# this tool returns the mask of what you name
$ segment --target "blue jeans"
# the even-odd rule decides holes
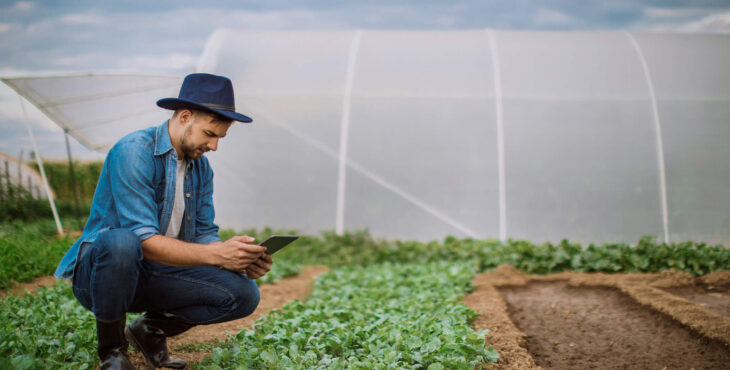
[[[98,320],[108,322],[124,318],[127,312],[150,312],[172,314],[193,325],[219,323],[248,316],[254,311],[260,300],[259,290],[255,282],[245,275],[211,266],[185,267],[172,267],[144,260],[139,237],[125,229],[113,229],[103,233],[92,243],[86,243],[82,246],[73,279],[73,293],[83,306],[93,312]]]

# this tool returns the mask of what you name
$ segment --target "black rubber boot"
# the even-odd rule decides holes
[[[105,322],[97,321],[98,353],[101,361],[99,367],[103,370],[135,370],[135,368],[131,363],[127,355],[128,342],[125,340],[124,331],[125,318],[112,322]]]
[[[154,369],[159,367],[163,367],[177,369],[182,369],[186,367],[186,362],[182,359],[169,357],[168,349],[166,343],[166,338],[180,334],[193,326],[176,317],[168,317],[161,314],[153,313],[147,313],[137,319],[125,329],[125,336],[134,347],[141,351],[145,359],[149,369]]]

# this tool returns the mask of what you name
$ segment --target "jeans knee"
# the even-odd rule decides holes
[[[94,244],[96,258],[105,260],[120,268],[137,266],[142,257],[141,240],[136,234],[126,229],[112,229],[100,234]]]
[[[260,301],[260,293],[257,285],[252,279],[246,279],[243,283],[238,285],[236,290],[232,291],[234,301],[232,306],[231,319],[236,319],[246,317],[252,314],[257,307]]]

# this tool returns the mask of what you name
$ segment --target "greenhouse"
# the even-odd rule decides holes
[[[216,219],[223,228],[292,228],[307,232],[369,229],[374,236],[426,240],[448,236],[529,240],[535,242],[568,240],[586,243],[633,242],[646,235],[670,242],[689,240],[726,244],[730,243],[730,147],[726,143],[730,133],[730,35],[655,34],[618,31],[592,32],[535,32],[488,30],[437,31],[252,31],[218,29],[207,42],[197,70],[229,76],[235,84],[237,110],[254,118],[254,124],[233,127],[216,152],[208,155],[215,172]],[[153,104],[158,98],[176,96],[182,77],[96,73],[82,75],[9,77],[2,79],[85,146],[103,151],[128,132],[162,123],[170,114]]]

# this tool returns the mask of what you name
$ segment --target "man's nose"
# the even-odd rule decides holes
[[[208,144],[208,148],[213,151],[215,151],[217,150],[218,142],[219,138],[213,138]]]

